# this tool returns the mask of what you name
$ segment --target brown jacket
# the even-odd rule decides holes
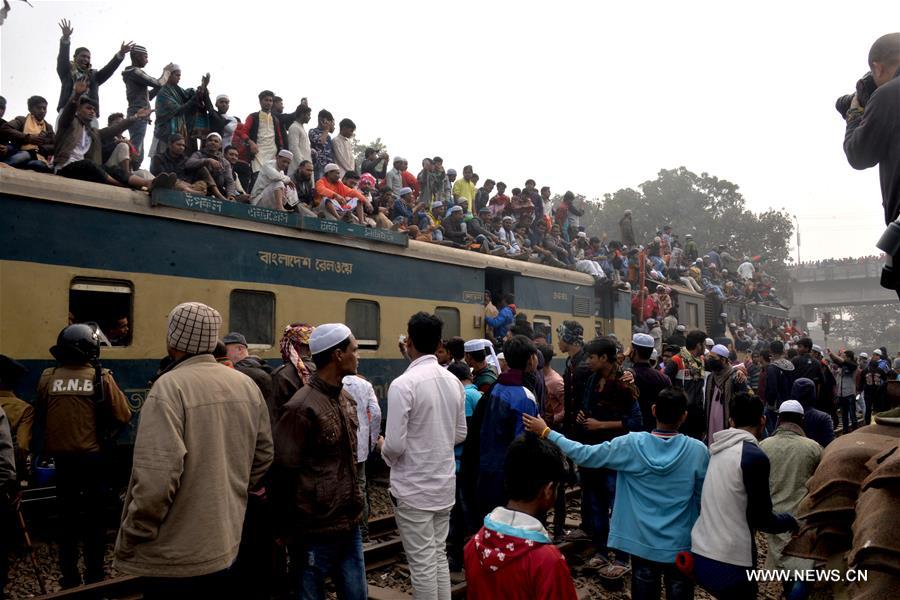
[[[213,573],[227,568],[237,557],[249,489],[261,479],[271,464],[273,453],[270,424],[266,404],[258,388],[248,376],[218,363],[212,355],[205,354],[184,359],[155,381],[143,406],[134,451],[133,468],[124,505],[121,525],[116,543],[115,567],[124,573],[158,577],[190,577]]]
[[[18,116],[0,126],[0,139],[7,139],[19,146],[25,145],[27,141],[27,136],[24,132],[24,127],[27,116]],[[54,131],[52,126],[46,119],[44,122],[44,133],[48,136],[45,138],[48,143],[39,145],[39,153],[44,156],[52,156],[54,149]]]
[[[94,403],[93,381],[95,373],[94,366],[63,366],[45,369],[41,376],[37,388],[39,406],[46,406],[43,453],[50,455],[99,452],[101,448],[98,440],[97,413]],[[112,419],[121,424],[128,424],[132,415],[125,397],[109,371],[104,368],[102,377],[104,382],[106,398],[110,408]],[[30,431],[27,436],[30,446],[31,438]]]
[[[12,391],[0,390],[0,406],[6,414],[8,419],[14,441],[19,449],[28,450],[29,446],[34,416],[34,410],[32,405],[16,396]]]
[[[332,387],[314,375],[309,384],[301,388],[284,407],[282,415],[275,426],[274,435],[276,452],[273,478],[278,513],[286,518],[288,534],[301,535],[321,535],[349,531],[358,524],[362,513],[363,501],[357,482],[356,459],[358,421],[355,402],[341,387]]]
[[[58,166],[65,165],[78,140],[86,129],[91,139],[91,144],[84,158],[98,165],[102,165],[102,144],[110,141],[130,127],[137,120],[134,116],[123,119],[111,126],[101,129],[95,129],[89,122],[86,126],[76,115],[78,98],[72,98],[65,106],[60,114],[58,121],[59,130],[55,139],[54,164]]]

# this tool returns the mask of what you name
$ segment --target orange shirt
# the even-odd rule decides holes
[[[357,190],[348,187],[340,181],[332,184],[324,176],[316,182],[316,205],[320,203],[322,197],[332,199],[335,195],[339,195],[345,198],[354,197],[360,201],[365,202],[366,198],[362,193]],[[342,208],[348,209],[344,205],[343,204]]]

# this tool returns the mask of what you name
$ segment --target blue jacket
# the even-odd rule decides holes
[[[569,440],[557,432],[551,432],[548,438],[578,465],[590,468],[608,468],[617,471],[616,492],[608,543],[612,547],[648,560],[672,564],[678,552],[690,550],[691,544],[691,530],[700,512],[701,492],[709,459],[707,447],[698,440],[681,434],[653,433],[640,431],[627,434],[594,446],[588,446]]]
[[[514,311],[508,306],[504,306],[499,312],[497,317],[486,317],[486,321],[489,326],[493,328],[494,332],[494,338],[497,340],[502,340],[506,335],[509,328],[514,322]]]
[[[483,419],[476,426],[478,430],[469,434],[479,436],[478,474],[476,485],[477,497],[484,515],[497,506],[505,506],[506,500],[503,484],[503,476],[505,459],[508,448],[514,439],[525,431],[521,415],[538,416],[539,408],[534,395],[530,390],[522,385],[524,373],[518,370],[511,370],[500,375],[489,396],[482,399],[476,408],[477,412],[483,414]],[[481,405],[486,405],[486,410],[482,410]]]

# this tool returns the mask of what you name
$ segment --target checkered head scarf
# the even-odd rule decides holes
[[[204,304],[197,302],[187,302],[176,306],[169,315],[168,324],[167,343],[169,347],[192,355],[212,353],[216,346],[219,332],[222,322],[222,318],[218,311]]]
[[[284,334],[280,342],[280,350],[284,362],[294,365],[297,370],[299,376],[304,385],[308,383],[311,375],[300,354],[300,348],[304,345],[308,346],[312,332],[316,328],[306,323],[301,323],[296,325],[289,325],[285,327]]]
[[[584,330],[582,325],[575,321],[564,321],[557,329],[557,334],[562,341],[568,344],[578,344],[583,345],[583,338]]]

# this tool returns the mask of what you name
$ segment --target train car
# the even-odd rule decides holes
[[[436,313],[445,322],[445,336],[482,337],[484,291],[515,293],[518,310],[552,333],[563,320],[576,319],[590,332],[629,334],[628,299],[610,289],[595,293],[593,278],[581,273],[408,240],[404,234],[315,219],[166,190],[157,190],[152,197],[145,193],[12,169],[1,169],[0,180],[0,352],[24,362],[31,372],[19,393],[32,399],[39,372],[54,363],[48,350],[67,321],[95,321],[105,328],[122,317],[129,318],[130,332],[120,345],[104,348],[100,359],[115,375],[137,414],[165,350],[166,318],[171,308],[183,301],[201,301],[214,307],[223,315],[223,332],[240,331],[247,337],[252,353],[280,365],[278,342],[284,327],[291,322],[343,322],[349,325],[360,342],[360,372],[371,380],[381,398],[388,383],[406,368],[397,344],[410,314],[422,310]]]

